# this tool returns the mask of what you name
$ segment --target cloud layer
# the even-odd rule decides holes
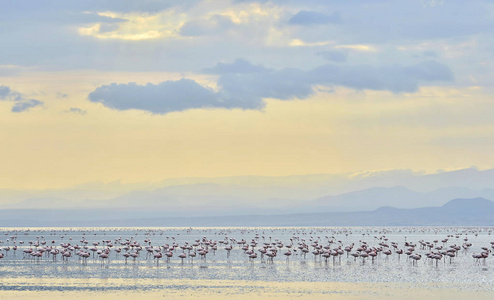
[[[410,66],[395,65],[380,67],[375,67],[367,65],[348,65],[326,64],[308,71],[292,68],[274,70],[252,64],[244,60],[238,59],[232,63],[219,63],[214,67],[205,69],[204,72],[218,75],[218,85],[220,89],[216,92],[190,79],[183,79],[175,81],[166,81],[156,85],[149,83],[145,85],[139,85],[135,83],[123,84],[115,83],[99,87],[89,95],[89,99],[94,102],[99,102],[107,107],[119,110],[138,109],[160,114],[176,111],[199,108],[224,108],[259,109],[264,106],[263,98],[273,98],[282,100],[303,99],[312,94],[314,85],[337,86],[342,86],[360,90],[386,90],[396,93],[416,92],[421,84],[439,81],[449,81],[453,79],[453,74],[447,66],[434,61],[426,61]]]
[[[82,1],[51,1],[42,5],[37,1],[11,1],[0,13],[0,35],[0,39],[5,42],[0,51],[0,66],[10,64],[29,67],[33,66],[52,69],[147,70],[190,72],[198,71],[216,62],[242,57],[264,65],[274,65],[278,68],[286,67],[307,68],[321,63],[321,57],[334,62],[345,62],[344,54],[333,52],[335,47],[349,45],[372,45],[377,51],[363,55],[348,55],[362,64],[383,64],[383,58],[409,65],[416,63],[413,56],[429,51],[435,51],[442,62],[454,70],[461,65],[470,73],[476,73],[475,63],[490,61],[490,50],[493,46],[492,29],[494,22],[489,12],[494,8],[490,1],[474,1],[466,5],[459,1],[320,1],[223,1],[215,6],[203,1]],[[455,47],[460,47],[454,57],[447,57]],[[146,39],[146,44],[128,41]],[[465,52],[465,43],[475,44]]]

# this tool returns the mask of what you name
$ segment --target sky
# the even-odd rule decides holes
[[[0,157],[0,190],[60,189],[98,182],[107,183],[146,184],[174,178],[248,176],[278,176],[351,173],[386,170],[408,170],[431,173],[475,166],[481,169],[494,168],[494,3],[490,1],[391,0],[303,1],[197,0],[169,1],[94,0],[80,1],[50,0],[0,0]]]

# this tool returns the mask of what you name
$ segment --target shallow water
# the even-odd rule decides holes
[[[282,296],[327,295],[347,297],[392,294],[405,286],[405,291],[418,291],[431,290],[443,293],[449,291],[486,293],[492,297],[494,284],[494,256],[477,261],[472,258],[472,254],[481,252],[483,246],[491,250],[492,228],[462,227],[359,228],[351,227],[301,228],[18,228],[4,228],[0,230],[1,247],[11,247],[9,251],[2,250],[5,256],[0,262],[0,293],[5,297],[15,295],[29,296],[29,292],[62,293],[106,293],[125,295],[145,291],[149,296],[165,294],[180,297],[202,295],[190,291],[207,290],[206,295],[247,295],[254,296],[259,293]],[[189,250],[176,249],[169,262],[164,258],[158,262],[151,257],[146,258],[146,250],[142,248],[136,261],[115,252],[126,239],[138,242],[142,246],[153,245],[155,250],[164,244],[191,245],[197,240],[228,241],[233,247],[229,256],[224,245],[217,242],[218,250],[214,252],[210,247],[205,259],[188,257],[182,262],[178,255]],[[365,241],[369,247],[380,247],[379,243],[397,242],[397,249],[406,249],[405,242],[417,244],[414,253],[421,254],[422,258],[415,264],[404,254],[400,257],[395,253],[389,256],[379,253],[375,260],[349,257],[345,254],[327,260],[310,252],[305,255],[296,247],[302,243],[308,244],[311,252],[316,241],[321,245],[329,245],[333,248],[355,244],[352,252]],[[108,260],[102,260],[92,254],[85,264],[75,253],[65,262],[57,255],[56,260],[45,254],[39,261],[22,252],[29,248],[38,249],[28,242],[42,242],[62,250],[61,243],[84,246],[84,239],[90,249],[93,242],[99,242],[98,250],[104,249],[104,240],[113,242]],[[442,246],[446,249],[453,245],[472,244],[470,248],[458,251],[457,257],[433,261],[425,258],[425,253],[432,251],[420,248],[419,241],[432,242],[438,240],[435,246]],[[261,257],[258,250],[265,243],[283,243],[272,263]],[[238,242],[243,239],[249,244],[253,240],[258,243],[254,249],[260,255],[251,262]],[[293,253],[287,261],[283,254],[291,243]],[[356,286],[365,286],[360,293]],[[18,248],[13,252],[14,240]],[[440,242],[447,237],[447,243]],[[205,247],[203,243],[195,248]]]

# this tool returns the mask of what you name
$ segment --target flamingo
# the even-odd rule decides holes
[[[166,252],[165,254],[167,258],[167,263],[171,262],[170,261],[170,258],[173,257],[173,252],[171,251]]]
[[[196,256],[197,255],[195,251],[194,251],[190,253],[189,252],[189,257],[190,257],[192,264],[193,262],[193,260]]]
[[[292,254],[293,253],[289,250],[287,251],[284,253],[282,253],[286,256],[286,260],[288,263],[289,259],[289,258]]]
[[[184,263],[184,260],[187,256],[188,255],[184,252],[183,252],[177,257],[181,258],[182,264]]]
[[[157,266],[159,263],[159,258],[160,260],[163,256],[164,255],[160,252],[158,252],[154,254],[154,260],[155,258],[157,262]]]

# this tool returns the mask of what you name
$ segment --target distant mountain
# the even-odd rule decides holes
[[[402,186],[388,188],[384,187],[376,187],[357,191],[334,196],[327,196],[316,199],[310,205],[314,207],[329,209],[333,211],[358,211],[375,209],[381,206],[394,206],[403,208],[407,208],[423,206],[426,198],[424,193],[415,192]]]
[[[371,172],[365,172],[357,174],[331,174],[278,177],[260,176],[174,179],[151,185],[140,184],[127,186],[119,183],[108,184],[107,191],[104,184],[81,186],[74,189],[25,191],[0,190],[0,209],[84,209],[143,211],[151,212],[148,217],[159,211],[162,216],[198,216],[264,214],[282,214],[297,213],[367,211],[376,209],[383,206],[390,206],[398,208],[411,208],[439,206],[454,198],[470,198],[481,197],[494,200],[494,169],[482,171],[474,168],[428,174],[423,174],[406,170],[395,170]]]
[[[321,211],[321,209],[328,211],[341,211],[372,210],[384,206],[391,206],[399,208],[413,208],[444,205],[448,200],[456,197],[467,198],[472,198],[482,196],[486,196],[494,199],[494,194],[493,190],[487,190],[477,191],[459,187],[454,187],[442,188],[429,192],[417,192],[402,186],[395,187],[376,187],[357,191],[334,196],[327,196],[319,198],[308,204],[307,207],[312,207],[314,211]]]
[[[440,208],[441,211],[450,215],[457,215],[461,216],[467,214],[483,215],[487,215],[494,214],[494,202],[483,198],[479,197],[472,199],[456,199],[452,200],[445,204]]]
[[[172,217],[160,217],[160,211],[147,212],[110,210],[112,211],[98,210],[0,210],[0,226],[6,227],[15,226],[111,226],[123,227],[134,226],[180,227],[217,226],[462,226],[494,226],[494,202],[479,197],[470,199],[454,199],[439,207],[428,207],[409,209],[403,209],[386,206],[370,211],[348,212],[310,213],[268,215],[243,215],[185,218]]]

